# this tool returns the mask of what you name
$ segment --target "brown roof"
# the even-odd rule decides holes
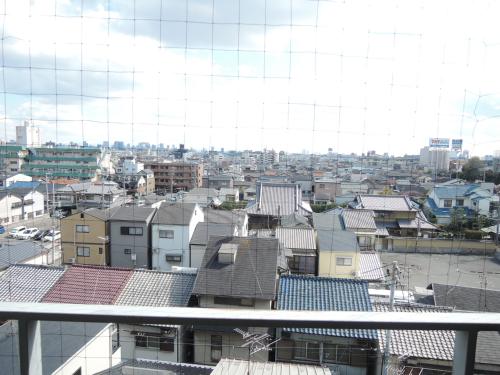
[[[42,302],[85,304],[113,304],[127,283],[132,274],[132,270],[126,269],[107,267],[74,265],[65,272],[43,299]]]

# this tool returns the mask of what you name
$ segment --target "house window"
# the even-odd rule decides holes
[[[180,256],[166,255],[166,257],[165,257],[167,262],[180,262],[182,261],[182,257]]]
[[[325,184],[319,184],[319,188],[322,189],[326,188],[325,187]]]
[[[290,266],[291,270],[295,273],[304,274],[315,274],[316,268],[316,258],[312,256],[300,256],[294,255]]]
[[[445,208],[449,208],[452,207],[452,200],[450,199],[445,199],[444,202],[444,206]]]
[[[328,362],[343,364],[350,364],[350,350],[349,346],[345,345],[327,343],[323,343],[323,361]]]
[[[222,336],[220,335],[211,335],[211,360],[212,362],[216,362],[220,360],[222,356]]]
[[[319,343],[315,343],[302,341],[296,341],[294,347],[294,358],[299,359],[305,359],[313,361],[319,361],[319,357],[320,345]]]
[[[148,348],[162,351],[167,352],[173,352],[175,347],[174,342],[174,337],[163,337],[158,334],[143,332],[136,332],[135,339],[135,343],[136,347]]]
[[[101,254],[103,254],[103,248],[101,247],[98,248],[98,253]]]
[[[460,207],[464,206],[464,199],[457,199],[456,202],[456,206],[460,206]]]
[[[121,235],[129,235],[142,236],[143,234],[143,228],[141,227],[121,227],[120,229]]]
[[[87,225],[76,225],[76,232],[81,233],[89,233],[89,226]]]
[[[214,304],[224,305],[241,306],[246,306],[250,307],[254,306],[254,300],[251,298],[238,298],[230,297],[218,296],[214,296]]]
[[[160,238],[164,238],[173,239],[174,237],[174,231],[172,230],[160,230],[159,232],[159,236]]]
[[[124,249],[124,254],[129,255],[132,253],[131,249]]]
[[[77,247],[77,256],[82,257],[89,257],[90,255],[90,248],[88,247]]]
[[[339,266],[352,266],[352,257],[336,257],[336,265]]]

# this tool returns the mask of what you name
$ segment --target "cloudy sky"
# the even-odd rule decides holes
[[[146,142],[170,144],[184,143],[195,148],[257,149],[270,148],[288,151],[326,152],[328,148],[341,152],[364,152],[371,150],[393,154],[415,153],[433,137],[463,138],[465,148],[478,155],[490,154],[500,149],[500,29],[500,1],[430,1],[226,0],[83,0],[6,0],[0,5],[2,42],[1,62],[0,139],[14,139],[15,126],[25,119],[32,120],[42,129],[44,141],[101,143],[106,140],[130,143]]]

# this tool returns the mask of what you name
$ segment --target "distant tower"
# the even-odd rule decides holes
[[[41,141],[40,130],[32,123],[28,121],[24,121],[24,125],[16,126],[16,144],[21,146],[28,147],[41,147]]]

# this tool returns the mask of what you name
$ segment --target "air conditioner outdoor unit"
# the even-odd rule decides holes
[[[76,258],[69,258],[68,261],[68,263],[73,264],[74,264],[76,260],[74,259]]]

